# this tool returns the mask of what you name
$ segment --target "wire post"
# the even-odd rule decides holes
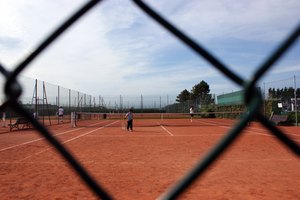
[[[69,94],[68,92],[69,100],[68,105],[69,103],[68,107],[69,105],[68,112],[68,113],[71,112],[71,89],[69,89]]]
[[[35,94],[35,103],[34,116],[37,120],[38,117],[38,91],[37,93],[38,89],[37,78],[35,81],[35,92],[34,90]]]
[[[266,93],[265,86],[265,82],[263,83],[264,89],[263,99],[264,105],[263,106],[264,112],[264,116],[266,116]]]
[[[59,116],[58,109],[60,105],[60,88],[58,85],[58,91],[57,104],[57,113],[58,125],[60,122]]]
[[[71,112],[71,128],[75,128],[76,126],[76,124],[75,119],[76,121],[75,117],[75,115],[76,117],[75,112]]]
[[[298,125],[298,118],[297,103],[297,92],[296,81],[296,77],[294,74],[294,89],[295,87],[294,92],[295,106],[295,121],[297,127]]]
[[[6,127],[6,113],[4,112],[2,112],[2,127]]]

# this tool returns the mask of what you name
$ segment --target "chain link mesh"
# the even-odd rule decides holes
[[[283,132],[275,126],[260,112],[263,105],[263,99],[261,94],[256,85],[261,77],[268,72],[271,68],[296,41],[300,34],[300,24],[291,33],[268,58],[262,65],[258,67],[256,71],[249,80],[243,79],[231,70],[198,43],[194,41],[174,26],[143,2],[139,0],[133,0],[134,3],[154,20],[194,51],[201,57],[211,64],[215,68],[222,72],[226,76],[245,90],[245,104],[247,108],[247,112],[235,127],[233,127],[217,145],[207,154],[205,158],[200,160],[188,174],[181,179],[178,183],[164,194],[161,195],[160,199],[175,199],[185,191],[195,180],[200,178],[202,174],[206,171],[213,162],[217,160],[226,149],[233,144],[254,117],[279,140],[296,155],[300,158],[300,147]],[[8,71],[5,67],[0,64],[0,71],[6,80],[5,85],[5,92],[6,98],[5,102],[1,105],[0,110],[4,110],[10,108],[27,118],[43,137],[45,137],[57,150],[73,168],[91,190],[101,199],[113,199],[111,194],[104,190],[98,181],[94,180],[87,171],[61,143],[52,136],[47,128],[35,119],[18,101],[22,92],[22,86],[17,79],[25,68],[29,67],[30,63],[54,41],[60,36],[82,16],[88,12],[92,8],[101,1],[99,0],[91,0],[84,5],[57,29],[52,32],[30,55],[23,60],[19,62],[14,71]]]

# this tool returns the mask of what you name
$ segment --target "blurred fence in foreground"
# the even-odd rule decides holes
[[[146,4],[138,0],[134,0],[134,3],[149,16],[191,49],[200,57],[204,59],[230,79],[245,90],[244,104],[246,107],[247,111],[239,121],[222,139],[206,156],[202,159],[179,181],[172,187],[162,195],[159,199],[175,199],[184,193],[197,179],[203,175],[216,160],[230,147],[243,132],[243,131],[254,117],[279,140],[283,146],[287,147],[296,156],[300,157],[300,146],[286,134],[279,129],[267,118],[262,114],[263,98],[261,92],[257,90],[257,86],[258,82],[265,73],[270,70],[274,63],[283,57],[283,55],[297,40],[300,34],[300,23],[291,33],[266,60],[262,65],[257,67],[257,69],[250,80],[243,79],[228,67],[219,59],[217,59],[203,47],[187,36],[152,9]],[[21,81],[20,73],[54,41],[72,25],[98,3],[101,1],[91,0],[84,5],[73,15],[52,33],[17,66],[14,71],[10,72],[4,66],[0,65],[0,71],[5,78],[5,90],[6,98],[0,107],[0,111],[10,108],[29,120],[32,124],[39,132],[43,136],[48,140],[73,168],[90,189],[100,198],[105,199],[112,199],[112,195],[101,186],[75,158],[49,131],[49,130],[33,117],[24,107],[20,102],[22,99],[21,94],[24,89],[23,85]],[[60,99],[59,95],[66,95],[58,93],[56,104],[66,103]],[[84,98],[83,104],[93,100]],[[81,102],[80,98],[77,97],[77,105]],[[56,100],[52,96],[51,102]]]

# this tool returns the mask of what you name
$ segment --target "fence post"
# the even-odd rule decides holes
[[[71,111],[71,89],[69,89],[69,95],[68,93],[69,97],[69,102],[68,105],[69,103],[68,108],[68,113],[72,112]]]
[[[296,81],[296,77],[294,74],[294,89],[295,87],[294,91],[295,105],[295,121],[297,127],[298,125],[298,117],[297,102],[297,92]]]
[[[2,112],[2,127],[6,127],[6,113],[4,112]]]
[[[76,126],[75,117],[75,115],[76,117],[75,112],[71,112],[71,128],[75,128]]]
[[[57,104],[57,116],[58,123],[59,125],[60,121],[58,114],[58,109],[60,105],[60,87],[58,84],[58,91]]]

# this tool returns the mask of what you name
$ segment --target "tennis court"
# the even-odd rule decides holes
[[[115,199],[158,199],[171,186],[178,181],[201,159],[205,156],[232,127],[237,121],[225,119],[194,119],[192,123],[187,119],[164,119],[164,123],[160,123],[160,119],[134,120],[135,127],[133,133],[122,129],[123,120],[117,119],[107,119],[105,120],[88,120],[91,124],[74,128],[68,123],[48,127],[52,133],[75,157],[107,191]],[[300,159],[287,148],[258,123],[254,122],[243,132],[240,137],[206,173],[193,184],[179,199],[292,199],[300,199]],[[0,134],[0,158],[1,186],[0,193],[1,199],[98,199],[50,144],[33,129],[27,129]],[[300,127],[279,127],[290,137],[300,145]],[[155,126],[143,126],[143,124],[159,124]]]

